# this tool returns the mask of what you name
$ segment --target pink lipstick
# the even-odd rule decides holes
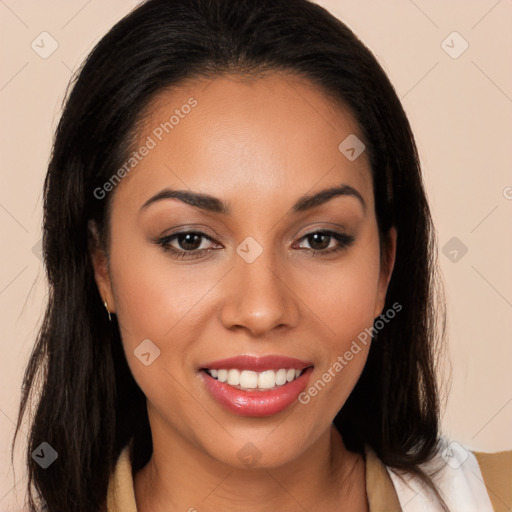
[[[284,410],[292,404],[306,387],[314,365],[310,362],[279,355],[272,355],[260,357],[242,355],[237,357],[208,362],[201,366],[201,375],[207,389],[216,402],[228,410],[238,415],[259,417],[274,415]]]

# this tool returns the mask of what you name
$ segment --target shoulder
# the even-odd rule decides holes
[[[433,464],[436,459],[440,468],[438,482],[444,496],[457,510],[459,505],[463,503],[466,510],[487,511],[512,511],[512,450],[492,453],[482,452],[455,440],[451,440],[443,436],[441,447],[432,462]]]
[[[477,461],[488,493],[495,512],[508,511],[512,510],[512,450],[490,453],[479,451],[472,451]]]
[[[433,484],[451,511],[478,512],[512,512],[512,450],[493,453],[486,453],[442,436],[441,442],[432,458],[418,466],[430,477]],[[399,510],[404,510],[407,504],[407,512],[420,511],[436,511],[440,510],[436,505],[425,509],[426,503],[438,503],[430,489],[414,474],[397,470],[386,466],[400,505]]]

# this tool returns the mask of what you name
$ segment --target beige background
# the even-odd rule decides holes
[[[440,261],[445,278],[449,319],[449,353],[453,370],[452,389],[443,420],[444,434],[472,448],[487,451],[512,450],[512,380],[509,367],[512,360],[512,239],[511,234],[512,200],[511,145],[512,121],[512,4],[511,0],[446,1],[406,0],[323,0],[319,2],[351,27],[376,55],[393,82],[411,122],[420,151],[428,191],[441,248],[455,236],[469,249],[456,263],[440,251]],[[119,18],[136,5],[135,1],[0,0],[1,67],[0,72],[1,146],[0,231],[1,242],[0,281],[1,348],[0,379],[0,512],[22,509],[16,503],[15,481],[21,501],[25,475],[21,461],[23,444],[16,452],[14,476],[10,464],[10,449],[22,375],[43,310],[45,298],[44,272],[38,253],[41,219],[41,190],[52,139],[69,77],[93,46]],[[58,49],[44,60],[30,46],[45,30],[58,42]],[[464,40],[470,45],[457,59],[449,56],[463,48]],[[455,30],[463,37],[451,36],[441,44]]]

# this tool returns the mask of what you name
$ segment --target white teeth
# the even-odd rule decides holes
[[[258,388],[263,389],[270,389],[276,386],[275,372],[273,370],[269,370],[258,374]]]
[[[282,385],[286,383],[287,381],[286,377],[287,373],[286,369],[279,369],[276,373],[276,385]]]
[[[228,372],[227,383],[234,386],[240,384],[240,371],[236,369],[229,369]]]
[[[240,379],[239,383],[242,388],[249,389],[255,389],[258,385],[258,375],[255,371],[243,370],[240,374]]]
[[[266,390],[275,388],[277,386],[281,386],[294,380],[301,375],[302,370],[296,369],[283,369],[269,370],[258,372],[248,370],[228,369],[206,369],[208,374],[219,381],[225,383],[243,390]]]

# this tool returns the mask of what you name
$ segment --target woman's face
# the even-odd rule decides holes
[[[328,100],[319,90],[294,76],[276,73],[249,83],[230,76],[191,82],[160,94],[153,103],[134,148],[138,152],[125,168],[125,175],[112,191],[110,259],[108,275],[99,254],[94,261],[99,289],[118,318],[127,359],[134,377],[147,398],[153,438],[178,440],[196,451],[233,466],[241,466],[253,455],[261,466],[272,467],[294,460],[325,433],[357,382],[367,358],[371,338],[363,335],[382,311],[394,258],[394,230],[390,239],[390,266],[381,261],[371,175],[366,152],[362,151],[360,131],[348,111]],[[240,356],[283,356],[299,361],[239,359],[227,364],[214,362]],[[196,207],[169,194],[178,190],[195,198]],[[329,193],[307,200],[334,187],[339,193]],[[306,370],[299,378],[293,370]],[[172,236],[185,230],[193,234]]]

